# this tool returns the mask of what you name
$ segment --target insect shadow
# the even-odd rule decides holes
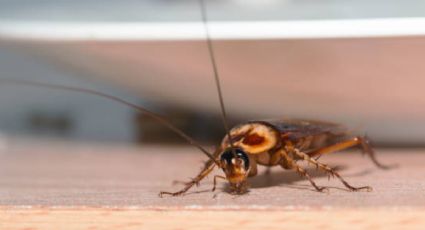
[[[306,180],[294,171],[284,170],[280,170],[278,171],[272,171],[269,173],[263,173],[258,175],[257,177],[249,178],[250,186],[252,188],[263,188],[273,186],[277,186],[285,184],[292,184],[299,181],[303,181]],[[327,174],[319,171],[314,168],[309,168],[308,171],[311,177],[314,178],[327,177]],[[337,172],[338,171],[342,170],[348,167],[344,166],[339,166],[334,168]]]
[[[262,188],[274,186],[280,186],[284,185],[292,188],[299,189],[306,189],[311,190],[310,186],[294,185],[293,184],[300,181],[304,181],[304,178],[300,176],[300,175],[293,171],[285,170],[287,171],[273,171],[269,173],[263,173],[258,175],[257,177],[249,178],[250,186],[252,188]],[[313,166],[307,169],[312,178],[328,177],[328,174],[327,174],[315,169]],[[372,172],[371,170],[367,169],[360,172],[353,173],[349,175],[346,175],[346,177],[354,177],[366,175]],[[349,167],[344,165],[340,165],[332,168],[336,171],[343,171]],[[327,187],[332,188],[346,190],[345,188],[333,187]],[[226,190],[229,188],[225,187],[224,189]]]

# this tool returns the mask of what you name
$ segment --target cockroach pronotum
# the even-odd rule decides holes
[[[272,166],[280,166],[285,169],[293,170],[308,180],[315,189],[320,192],[327,188],[317,185],[306,170],[298,164],[298,161],[306,161],[331,176],[337,177],[345,187],[352,191],[364,190],[369,191],[373,188],[368,186],[354,187],[346,181],[333,169],[327,165],[318,161],[318,157],[327,154],[356,146],[360,147],[370,158],[377,167],[384,169],[391,168],[378,162],[368,139],[361,136],[350,136],[343,126],[328,122],[305,120],[266,120],[245,122],[229,129],[226,119],[226,115],[217,67],[215,60],[213,46],[208,29],[205,3],[200,0],[201,11],[205,30],[207,47],[214,74],[222,115],[222,119],[226,134],[221,143],[212,154],[192,138],[161,116],[145,108],[122,99],[105,93],[92,90],[68,86],[37,82],[28,80],[0,79],[0,84],[13,84],[35,86],[79,92],[103,97],[126,105],[150,117],[171,130],[201,151],[209,158],[198,175],[185,184],[184,188],[176,192],[160,192],[159,196],[167,195],[176,196],[186,193],[189,189],[198,184],[217,167],[223,170],[225,176],[218,175],[214,176],[213,192],[216,187],[217,179],[228,180],[232,194],[243,194],[247,192],[249,187],[247,178],[257,175],[257,165]]]

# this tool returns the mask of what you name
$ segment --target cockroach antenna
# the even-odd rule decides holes
[[[108,99],[125,105],[134,109],[139,112],[145,114],[171,130],[172,131],[187,141],[187,142],[196,147],[201,151],[214,162],[219,166],[219,162],[215,159],[211,153],[210,153],[192,138],[184,132],[175,126],[170,122],[160,115],[153,112],[143,107],[117,97],[112,95],[90,89],[68,86],[60,85],[56,84],[44,83],[28,80],[4,79],[0,79],[0,85],[12,84],[19,85],[33,86],[70,91],[83,93],[97,96]]]
[[[206,6],[204,0],[199,0],[201,11],[202,20],[205,31],[206,40],[208,51],[208,52],[212,67],[218,95],[221,109],[222,120],[232,151],[232,152],[235,157],[236,153],[234,147],[233,141],[230,134],[230,131],[227,120],[227,116],[224,103],[219,76],[218,70],[216,62],[214,53],[213,44],[211,38],[207,21],[207,11]]]

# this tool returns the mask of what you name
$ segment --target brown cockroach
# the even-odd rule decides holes
[[[168,195],[177,196],[185,193],[192,187],[198,184],[217,167],[223,170],[225,176],[218,175],[214,176],[213,192],[216,187],[217,179],[223,179],[229,181],[231,192],[237,194],[245,194],[249,188],[247,178],[257,175],[257,165],[272,166],[280,166],[285,169],[293,170],[308,180],[317,191],[322,191],[326,188],[317,186],[306,170],[297,163],[301,160],[306,161],[331,176],[337,177],[343,184],[347,188],[351,191],[365,190],[370,191],[370,186],[355,187],[346,182],[336,171],[327,165],[318,161],[319,156],[357,146],[361,147],[362,151],[368,155],[376,166],[383,169],[390,168],[379,163],[375,158],[375,154],[366,137],[356,136],[350,136],[344,127],[335,123],[305,120],[270,120],[252,121],[241,124],[229,129],[226,119],[226,115],[216,63],[214,58],[213,45],[209,35],[206,16],[206,10],[203,0],[200,0],[202,14],[206,35],[208,51],[213,70],[222,114],[223,124],[226,131],[226,135],[214,153],[209,152],[192,138],[172,124],[160,115],[140,106],[122,99],[105,93],[83,88],[38,82],[29,80],[0,79],[0,84],[13,84],[35,86],[66,90],[94,95],[112,100],[126,105],[150,117],[168,128],[204,153],[209,159],[199,174],[190,181],[186,183],[184,188],[176,192],[160,192],[159,196]]]
[[[306,161],[331,176],[337,177],[343,184],[347,188],[351,191],[365,190],[369,191],[373,189],[369,186],[355,187],[351,185],[341,177],[339,173],[327,165],[318,161],[316,158],[322,155],[346,149],[352,147],[357,146],[361,147],[362,151],[368,155],[376,166],[383,169],[390,168],[378,162],[367,138],[359,136],[350,137],[346,129],[342,126],[337,124],[319,121],[299,120],[263,120],[261,121],[252,121],[238,125],[230,130],[230,140],[227,135],[215,152],[214,156],[214,160],[207,161],[202,171],[181,190],[176,192],[161,192],[160,195],[166,194],[175,196],[183,194],[193,186],[198,184],[204,178],[211,173],[215,166],[223,170],[225,177],[218,175],[214,176],[214,185],[212,190],[215,191],[217,179],[223,179],[228,181],[230,185],[230,192],[237,194],[242,194],[247,192],[248,187],[247,178],[252,177],[257,175],[257,165],[270,166],[280,166],[285,169],[293,170],[308,180],[317,191],[323,191],[326,187],[319,187],[313,180],[307,171],[299,165],[298,161]]]

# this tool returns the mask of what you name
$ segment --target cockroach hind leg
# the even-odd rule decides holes
[[[351,138],[334,144],[329,146],[326,146],[317,150],[308,153],[309,157],[314,158],[315,158],[316,161],[322,155],[340,151],[346,149],[351,148],[349,147],[359,146],[363,153],[368,155],[369,157],[376,166],[381,169],[391,169],[396,167],[399,165],[384,165],[379,162],[376,157],[375,151],[373,149],[367,136],[361,137],[363,136],[357,136],[352,138]]]
[[[359,136],[354,139],[357,139],[359,141],[361,150],[365,154],[367,154],[374,164],[379,168],[385,170],[396,168],[399,166],[398,164],[386,165],[381,164],[377,159],[376,156],[375,152],[370,143],[370,141],[366,134],[365,136],[361,137]]]

